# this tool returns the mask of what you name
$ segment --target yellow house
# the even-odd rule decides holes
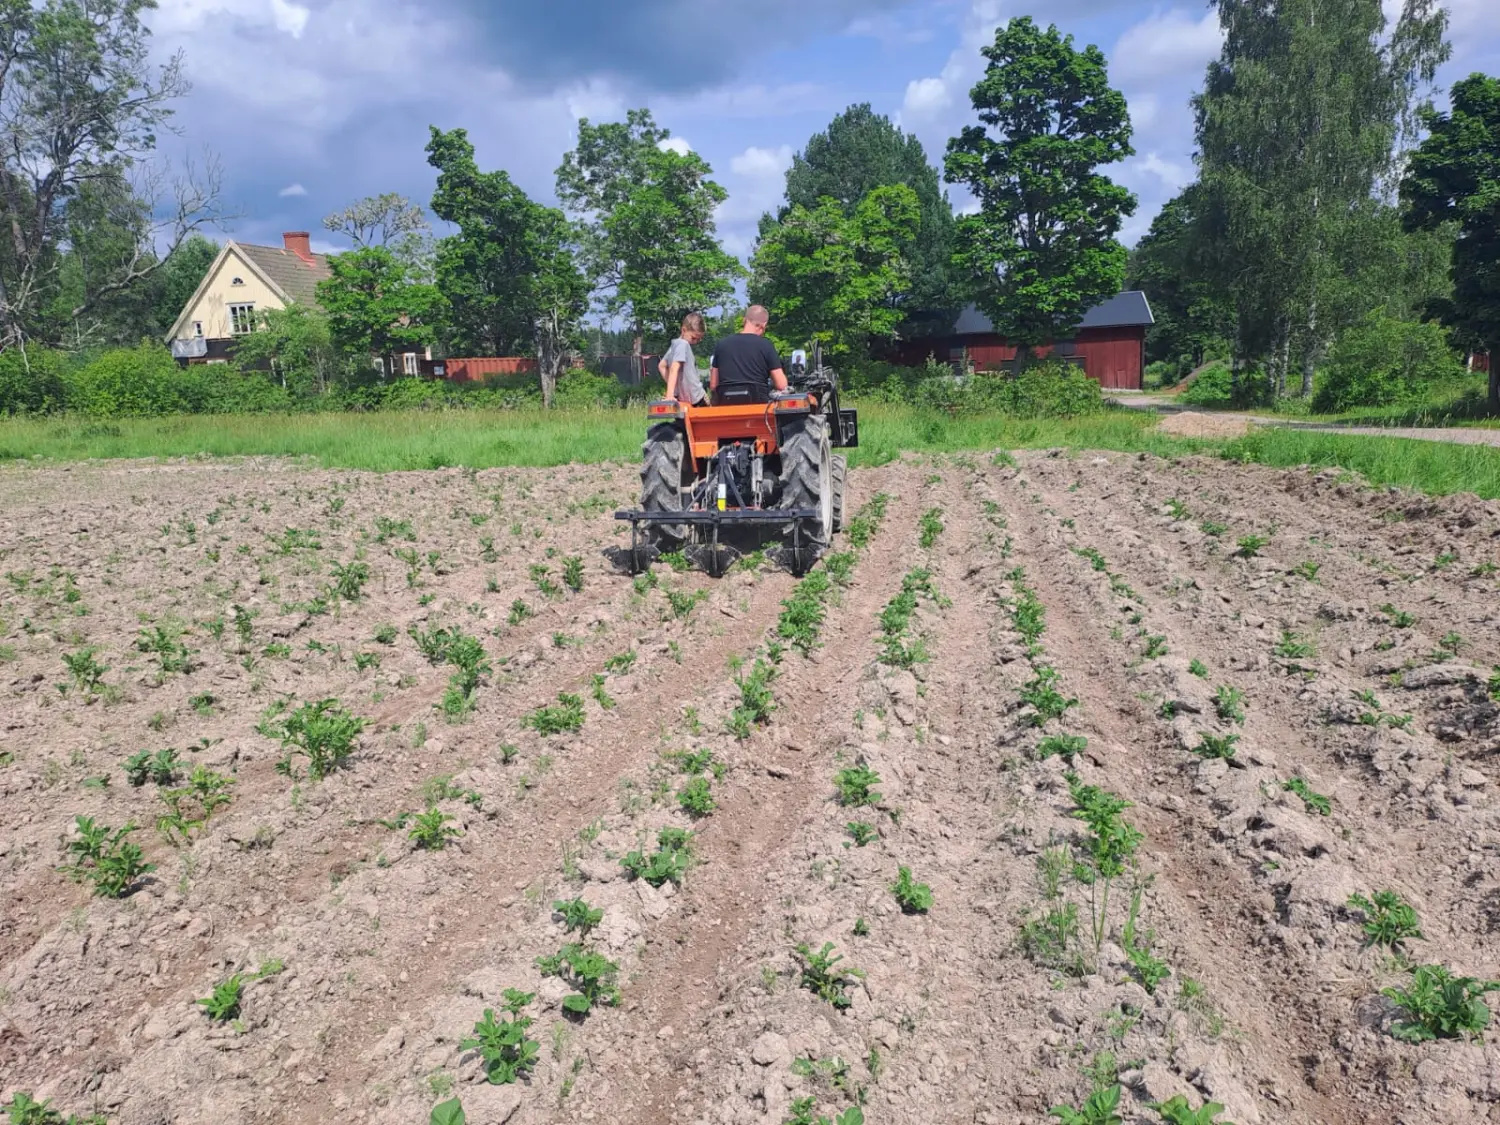
[[[331,276],[326,257],[310,250],[310,232],[286,232],[282,248],[227,242],[166,336],[174,357],[192,363],[227,363],[235,338],[254,331],[257,313],[282,309],[293,303],[316,306],[316,285]]]

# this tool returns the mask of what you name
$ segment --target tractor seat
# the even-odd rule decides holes
[[[769,385],[741,384],[720,385],[713,395],[713,404],[717,406],[763,404],[771,402]]]

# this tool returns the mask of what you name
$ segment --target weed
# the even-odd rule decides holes
[[[1237,542],[1237,549],[1236,554],[1243,558],[1250,559],[1257,557],[1260,550],[1270,542],[1270,537],[1253,534],[1239,538]]]
[[[820,951],[813,951],[806,942],[796,946],[796,953],[803,963],[799,984],[841,1011],[849,1008],[853,1001],[846,990],[865,975],[859,969],[839,967],[843,957],[834,953],[835,947],[832,942],[824,944]]]
[[[1243,691],[1229,685],[1219,685],[1214,695],[1214,704],[1217,715],[1222,720],[1242,725],[1245,720],[1245,713],[1242,705],[1244,698]]]
[[[1217,735],[1201,731],[1199,735],[1200,740],[1199,745],[1193,748],[1194,753],[1206,759],[1214,759],[1231,760],[1235,758],[1237,744],[1240,736],[1236,734]]]
[[[416,535],[409,520],[396,520],[382,516],[377,516],[374,522],[374,541],[378,544],[384,544],[394,539],[398,539],[410,542],[416,542]]]
[[[1308,811],[1315,812],[1323,816],[1328,816],[1331,812],[1331,803],[1329,798],[1315,792],[1305,780],[1299,777],[1294,777],[1283,783],[1282,790],[1294,793],[1302,799]]]
[[[1145,653],[1146,659],[1156,659],[1167,654],[1168,650],[1166,637],[1159,635],[1149,635],[1146,639],[1147,643]]]
[[[1156,933],[1150,929],[1138,937],[1137,928],[1143,891],[1138,888],[1133,892],[1127,918],[1121,937],[1121,946],[1147,993],[1153,996],[1159,984],[1170,975],[1170,968],[1152,952]]]
[[[569,901],[557,900],[552,903],[553,910],[561,915],[565,928],[565,932],[571,933],[578,932],[581,939],[586,939],[590,931],[602,922],[604,915],[603,909],[593,908],[580,897]]]
[[[1491,1013],[1483,998],[1490,991],[1500,991],[1500,981],[1485,981],[1468,977],[1455,977],[1444,966],[1424,965],[1414,968],[1411,988],[1391,987],[1382,989],[1382,994],[1396,1003],[1405,1016],[1392,1024],[1392,1034],[1403,1041],[1417,1043],[1443,1038],[1469,1038],[1478,1040],[1490,1022]]]
[[[1078,704],[1078,699],[1064,697],[1054,686],[1060,681],[1060,676],[1055,669],[1045,665],[1036,667],[1034,677],[1020,691],[1021,700],[1032,707],[1034,712],[1030,717],[1031,724],[1042,728],[1047,722],[1061,718],[1071,708]]]
[[[514,627],[519,625],[528,619],[535,616],[534,612],[522,599],[517,599],[512,602],[507,619],[508,624]]]
[[[1115,1112],[1119,1105],[1122,1089],[1118,1084],[1104,1090],[1096,1091],[1083,1104],[1080,1109],[1060,1104],[1049,1109],[1049,1116],[1057,1118],[1063,1125],[1121,1125],[1123,1119]]]
[[[1173,497],[1166,502],[1166,506],[1171,516],[1174,521],[1180,521],[1189,518],[1190,512],[1185,502],[1178,498]]]
[[[933,547],[944,530],[941,508],[933,508],[923,513],[919,521],[919,544],[924,549],[929,549]]]
[[[454,817],[433,808],[412,817],[412,827],[408,833],[408,838],[413,840],[418,848],[431,851],[439,851],[444,849],[448,841],[459,836],[460,832],[448,823]]]
[[[604,710],[612,710],[616,704],[614,699],[608,693],[606,689],[606,677],[601,674],[595,674],[592,678],[591,694],[596,703]]]
[[[847,1109],[835,1118],[830,1118],[825,1115],[815,1115],[816,1101],[815,1097],[805,1097],[792,1100],[790,1108],[791,1115],[783,1125],[864,1125],[865,1119],[862,1108],[855,1106]]]
[[[1414,908],[1393,891],[1386,890],[1374,893],[1373,899],[1357,894],[1350,897],[1347,905],[1362,912],[1365,917],[1363,928],[1367,945],[1374,945],[1398,951],[1407,940],[1424,938],[1419,918]]]
[[[335,770],[344,767],[352,754],[356,740],[369,721],[350,713],[334,698],[304,703],[278,725],[267,725],[266,733],[279,738],[285,754],[277,764],[277,771],[294,780],[300,779],[293,765],[293,756],[300,754],[308,758],[308,773],[312,780],[322,780]]]
[[[241,974],[235,974],[215,986],[210,996],[196,1000],[196,1004],[202,1007],[212,1022],[222,1022],[239,1017],[244,980]]]
[[[1225,1108],[1222,1104],[1215,1102],[1207,1102],[1197,1110],[1193,1110],[1185,1096],[1179,1094],[1154,1107],[1167,1125],[1233,1125],[1229,1121],[1221,1122],[1217,1120],[1218,1114],[1223,1112]]]
[[[1070,765],[1075,756],[1086,749],[1088,741],[1085,736],[1066,734],[1053,734],[1041,739],[1036,748],[1037,761],[1044,761],[1054,756],[1062,756]]]
[[[583,559],[579,556],[567,556],[563,561],[562,577],[565,586],[576,593],[582,591],[584,584],[584,578]]]
[[[1391,625],[1399,630],[1409,628],[1416,624],[1418,618],[1406,611],[1397,609],[1393,604],[1388,602],[1378,607],[1379,612],[1387,616]]]
[[[1293,574],[1310,582],[1316,582],[1321,565],[1311,561],[1304,561],[1293,568]]]
[[[371,574],[369,565],[362,561],[352,561],[347,564],[333,564],[331,569],[332,581],[328,590],[329,597],[351,602],[356,602],[362,598],[364,585],[370,580]]]
[[[1283,630],[1279,640],[1273,649],[1274,654],[1281,658],[1291,660],[1310,659],[1316,655],[1316,650],[1314,645],[1291,630]]]
[[[535,998],[535,994],[507,988],[503,994],[506,1019],[496,1021],[494,1009],[485,1008],[482,1019],[474,1025],[472,1036],[460,1040],[459,1050],[473,1050],[479,1053],[487,1080],[496,1085],[513,1084],[523,1077],[535,1066],[540,1047],[538,1043],[525,1034],[535,1019],[520,1014]]]
[[[1082,976],[1082,971],[1074,950],[1081,935],[1077,904],[1068,903],[1050,909],[1040,917],[1023,921],[1020,938],[1022,949],[1031,960],[1043,967],[1068,970]]]
[[[628,674],[633,668],[637,659],[637,654],[633,649],[607,658],[603,664],[608,673],[620,675]]]
[[[543,737],[565,733],[576,733],[582,728],[585,717],[582,698],[575,694],[561,692],[558,696],[558,705],[541,707],[522,719],[522,725],[531,729]]]
[[[357,671],[363,672],[373,668],[378,669],[381,665],[381,657],[375,653],[356,653],[354,659],[354,663]]]
[[[877,837],[878,833],[875,827],[866,822],[858,821],[847,822],[845,828],[856,847],[864,847]]]
[[[717,803],[711,792],[711,785],[707,778],[697,777],[688,781],[677,793],[678,804],[689,815],[695,819],[707,816],[717,808]]]
[[[571,943],[564,946],[556,955],[536,958],[536,966],[543,974],[560,978],[576,991],[562,1000],[564,1011],[580,1016],[586,1015],[597,1005],[611,1006],[619,1002],[619,992],[616,982],[619,965],[599,954],[585,950],[580,944]]]
[[[742,741],[749,738],[754,728],[768,722],[776,707],[770,685],[776,676],[775,667],[757,658],[749,675],[735,674],[735,681],[740,693],[740,703],[733,711],[729,721],[729,731]]]
[[[933,902],[932,890],[928,884],[914,882],[910,868],[903,866],[898,866],[898,881],[888,886],[904,913],[910,914],[919,913],[924,914],[928,912]]]
[[[852,928],[852,933],[856,936],[864,937],[869,935],[871,931],[867,922],[863,917],[857,917]]]
[[[692,591],[672,590],[668,589],[665,593],[674,617],[678,619],[685,619],[690,615],[696,606],[708,598],[708,591],[703,589]]]
[[[883,798],[873,787],[881,783],[880,775],[864,764],[840,769],[834,778],[840,804],[847,808],[854,808],[877,805]]]
[[[1227,525],[1211,521],[1203,521],[1200,525],[1200,529],[1204,534],[1214,538],[1222,537],[1226,533],[1228,529]]]

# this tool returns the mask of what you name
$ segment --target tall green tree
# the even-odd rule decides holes
[[[1451,223],[1459,228],[1451,253],[1452,294],[1433,309],[1468,348],[1490,352],[1488,403],[1490,411],[1500,413],[1500,79],[1476,73],[1452,86],[1449,112],[1426,111],[1422,121],[1429,135],[1413,155],[1401,188],[1409,228],[1429,231]]]
[[[429,163],[440,172],[431,208],[438,217],[457,226],[459,232],[438,242],[437,281],[451,305],[456,346],[476,354],[531,354],[537,357],[544,402],[551,406],[558,376],[578,342],[578,325],[587,309],[590,286],[575,259],[571,229],[562,212],[533,202],[503,171],[480,172],[466,130],[445,132],[433,128],[427,150]]]
[[[1089,308],[1121,290],[1128,255],[1116,237],[1124,219],[1135,212],[1135,197],[1098,170],[1132,155],[1130,121],[1124,97],[1109,85],[1104,54],[1093,44],[1080,51],[1054,25],[1043,31],[1028,17],[1018,17],[997,30],[994,42],[981,51],[989,62],[984,77],[972,88],[971,101],[980,121],[949,141],[945,164],[946,181],[966,185],[980,203],[980,212],[958,221],[956,260],[965,272],[977,304],[1000,332],[1018,345],[1023,359],[1031,347],[1060,338],[1075,328]]]
[[[1146,292],[1156,323],[1147,331],[1146,350],[1148,362],[1166,361],[1178,365],[1178,376],[1203,363],[1208,353],[1225,348],[1233,329],[1233,307],[1207,272],[1200,235],[1202,188],[1194,183],[1166,203],[1130,253],[1125,287]]]
[[[963,302],[956,290],[952,260],[954,219],[951,206],[941,187],[938,171],[928,161],[921,142],[863,103],[850,107],[833,119],[826,130],[813,135],[793,160],[786,176],[786,198],[776,213],[763,216],[759,229],[762,240],[797,207],[814,212],[825,197],[835,200],[847,217],[878,187],[902,184],[915,192],[921,220],[915,241],[905,254],[911,266],[908,277],[885,300],[901,312],[898,334],[905,338],[947,334]]]
[[[127,182],[139,198],[138,214],[151,217],[137,239],[102,253],[104,240],[97,240],[87,263],[75,260],[72,287],[79,295],[65,321],[75,328],[94,311],[155,274],[172,249],[199,226],[218,217],[218,174],[212,165],[196,176],[189,169],[170,184],[161,169],[145,165],[175,100],[187,91],[179,55],[153,66],[144,15],[156,6],[149,0],[0,0],[0,229],[6,233],[0,259],[0,346],[22,343],[45,328],[39,317],[59,293],[72,202],[91,196],[96,204]]]
[[[219,244],[199,233],[194,233],[184,240],[167,256],[157,280],[155,299],[153,335],[161,335],[168,331],[202,282],[220,250]]]
[[[414,276],[421,280],[431,280],[434,248],[431,226],[423,209],[399,193],[384,193],[361,199],[342,209],[325,216],[322,222],[325,229],[348,238],[357,248],[384,246],[409,266]]]
[[[922,214],[917,194],[903,183],[873,188],[848,214],[836,199],[823,195],[812,208],[796,204],[763,233],[753,259],[749,294],[753,302],[767,306],[771,316],[771,337],[782,351],[817,341],[836,362],[865,356],[871,339],[893,339],[904,314],[892,299],[910,283],[911,265],[908,258],[919,237]]]
[[[435,343],[437,330],[447,313],[447,304],[437,286],[414,280],[410,268],[385,247],[370,247],[328,257],[332,276],[317,286],[318,302],[327,313],[332,340],[353,363],[366,363],[380,359],[382,373],[395,373],[393,358],[398,353],[423,350]]]
[[[586,118],[579,121],[577,146],[566,155],[556,175],[558,197],[577,224],[586,267],[605,312],[623,317],[634,332],[633,352],[638,360],[646,331],[662,339],[673,336],[684,314],[712,309],[732,296],[734,281],[744,273],[738,261],[724,251],[717,238],[713,212],[728,195],[711,177],[711,167],[695,153],[681,154],[661,146],[671,135],[655,123],[648,109],[630,110],[624,123],[591,124]]]
[[[1301,367],[1301,392],[1310,393],[1314,369],[1340,327],[1359,320],[1371,307],[1358,278],[1366,252],[1381,227],[1377,199],[1399,159],[1413,109],[1446,55],[1446,14],[1434,0],[1408,0],[1390,35],[1380,0],[1283,0],[1275,4],[1233,0],[1217,0],[1225,40],[1220,58],[1209,64],[1203,91],[1194,101],[1203,198],[1202,218],[1214,278],[1235,303],[1237,361],[1265,359],[1279,394],[1285,390],[1289,372]]]
[[[348,371],[349,361],[335,345],[328,316],[320,310],[294,303],[282,309],[262,311],[258,316],[256,330],[237,339],[234,351],[235,364],[246,374],[266,372],[296,398],[311,398],[326,394]]]

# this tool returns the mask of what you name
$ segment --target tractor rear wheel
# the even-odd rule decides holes
[[[813,509],[817,514],[813,519],[800,521],[800,535],[805,545],[818,549],[826,547],[830,540],[833,527],[833,460],[825,420],[820,417],[806,417],[789,423],[782,431],[781,452],[780,498],[777,507],[783,509]],[[796,528],[789,526],[786,532],[788,538],[795,538]]]
[[[682,487],[685,444],[683,435],[676,427],[663,425],[652,428],[643,447],[641,509],[647,512],[680,512],[684,507]],[[674,550],[681,546],[687,537],[687,527],[683,524],[651,524],[645,538],[650,545],[666,551]]]
[[[834,533],[843,531],[845,526],[845,502],[847,471],[847,458],[842,455],[833,455],[831,476],[832,482],[832,510],[831,529]]]

